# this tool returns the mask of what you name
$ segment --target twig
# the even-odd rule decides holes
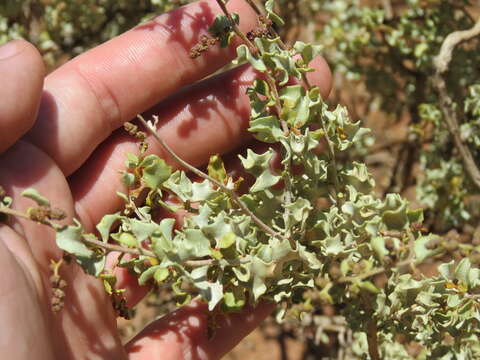
[[[440,105],[447,127],[453,138],[455,145],[459,152],[468,174],[476,186],[480,188],[480,171],[475,163],[473,156],[467,145],[464,144],[460,136],[458,115],[452,106],[453,101],[448,94],[447,87],[443,75],[448,70],[452,57],[452,53],[456,46],[463,42],[480,35],[480,19],[471,29],[462,31],[456,31],[448,35],[442,44],[440,52],[434,60],[436,71],[433,81],[433,84],[439,95]]]
[[[253,44],[239,28],[233,19],[230,13],[227,9],[225,3],[221,0],[216,0],[217,4],[218,4],[222,11],[228,19],[231,25],[233,30],[237,36],[239,36],[242,40],[248,47],[251,53],[254,54],[256,53],[256,48]]]
[[[382,0],[382,5],[384,9],[385,13],[385,17],[387,20],[391,20],[394,17],[393,8],[390,0]]]
[[[353,283],[367,279],[367,278],[381,274],[395,267],[397,268],[401,268],[412,263],[412,259],[409,258],[407,259],[397,263],[395,266],[391,267],[384,267],[373,269],[360,275],[356,276],[345,276],[338,279],[338,283]]]
[[[453,32],[447,36],[442,44],[440,52],[434,60],[435,67],[438,73],[442,74],[448,70],[449,65],[451,61],[453,50],[461,43],[468,40],[480,35],[480,19],[473,27],[467,30]]]
[[[366,334],[367,336],[368,348],[369,354],[372,360],[380,360],[381,358],[379,353],[378,338],[378,330],[375,317],[372,316],[368,321],[367,324]]]
[[[28,215],[24,213],[10,208],[2,205],[1,207],[0,205],[0,213],[2,213],[12,215],[18,217],[24,218],[30,220],[31,220],[29,216]]]
[[[107,243],[91,238],[83,237],[83,241],[88,244],[104,249],[108,251],[114,251],[122,253],[128,253],[134,255],[142,256],[146,256],[156,258],[156,254],[151,251],[146,249],[128,248],[118,245]],[[189,260],[185,261],[182,265],[186,267],[192,268],[213,265],[219,263],[219,260],[215,259],[205,259],[201,260]],[[228,260],[231,265],[236,265],[249,262],[251,260],[247,258]]]
[[[248,216],[264,231],[274,237],[286,240],[282,235],[276,232],[255,215],[240,199],[234,190],[230,189],[220,182],[198,169],[194,167],[179,157],[161,138],[153,127],[147,123],[145,119],[140,115],[137,115],[139,119],[146,128],[154,137],[159,143],[172,157],[176,161],[182,166],[198,176],[211,182],[227,194],[240,208]]]
[[[102,248],[108,251],[115,251],[123,253],[127,253],[135,255],[142,255],[156,258],[156,255],[152,252],[148,250],[144,249],[133,248],[129,248],[104,242],[91,238],[83,236],[83,242],[97,247]]]
[[[255,11],[257,15],[262,15],[262,11],[261,10],[256,4],[254,1],[255,0],[246,0],[250,7]]]

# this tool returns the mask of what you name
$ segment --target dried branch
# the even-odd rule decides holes
[[[456,147],[459,152],[468,174],[476,186],[480,189],[480,171],[475,162],[472,154],[467,145],[463,143],[460,135],[458,114],[453,107],[453,101],[448,93],[446,83],[442,75],[448,70],[452,57],[452,53],[456,46],[463,42],[480,35],[480,19],[471,29],[462,31],[456,31],[448,35],[442,44],[440,52],[434,60],[436,71],[433,81],[434,86],[439,95],[440,105],[447,127],[453,138]]]
[[[388,20],[390,20],[394,17],[394,13],[392,5],[390,0],[382,0],[382,5],[384,9],[385,14],[385,18]]]

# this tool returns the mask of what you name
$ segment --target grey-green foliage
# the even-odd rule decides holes
[[[185,0],[172,1],[168,0],[144,0],[138,1],[118,0],[3,0],[0,6],[0,44],[12,39],[23,38],[33,43],[41,52],[49,66],[53,66],[74,56],[129,29],[145,19],[189,2]]]
[[[466,261],[441,265],[439,277],[420,279],[415,265],[443,252],[435,236],[424,234],[422,229],[423,211],[409,209],[407,202],[399,194],[387,194],[383,200],[372,193],[374,182],[364,163],[349,160],[345,156],[368,131],[350,118],[345,107],[339,106],[332,108],[322,100],[318,86],[308,87],[292,84],[291,79],[301,81],[304,74],[312,70],[305,65],[320,52],[321,47],[299,42],[289,49],[282,47],[278,37],[257,37],[252,44],[238,46],[236,63],[248,62],[264,75],[264,79],[257,79],[247,91],[251,105],[250,133],[270,147],[259,154],[251,148],[239,157],[244,169],[253,179],[244,192],[239,191],[241,179],[229,176],[219,156],[212,156],[202,181],[192,181],[185,171],[175,171],[156,155],[128,155],[123,179],[130,191],[120,195],[125,201],[125,210],[104,217],[97,227],[99,235],[83,233],[78,224],[58,229],[57,244],[64,250],[75,255],[79,264],[88,272],[101,275],[103,264],[98,257],[107,253],[98,244],[113,241],[138,256],[122,260],[119,265],[138,275],[140,284],[169,284],[182,304],[198,293],[211,310],[238,311],[246,305],[266,300],[281,304],[276,317],[282,321],[298,304],[305,310],[326,302],[338,306],[355,336],[350,352],[361,359],[375,356],[372,346],[385,358],[409,358],[404,343],[392,343],[398,334],[422,344],[423,358],[467,359],[476,357],[478,350],[472,343],[478,341],[479,271]],[[158,213],[187,210],[192,214],[180,223],[171,217],[158,217]],[[385,274],[387,282],[383,284],[373,281],[376,274]],[[468,104],[469,111],[476,111],[473,99]],[[273,162],[277,152],[281,159],[278,165]],[[145,199],[140,205],[136,200],[142,193]],[[372,337],[379,341],[378,347],[372,344]],[[228,20],[218,18],[218,24]]]
[[[479,190],[470,182],[438,106],[438,95],[432,86],[431,80],[435,71],[433,59],[438,54],[444,38],[452,32],[472,27],[475,21],[475,13],[470,7],[474,2],[463,0],[430,0],[374,1],[367,5],[357,0],[313,1],[321,5],[321,9],[329,14],[330,18],[319,33],[319,41],[328,48],[326,54],[335,70],[344,72],[347,78],[365,81],[371,101],[378,101],[386,114],[398,116],[408,114],[418,150],[417,157],[422,157],[421,166],[422,171],[417,179],[419,200],[433,210],[430,218],[436,217],[437,229],[444,230],[453,225],[460,226],[467,221],[478,220],[478,212],[474,211],[475,205],[469,205],[466,195],[478,194]],[[454,51],[453,59],[446,77],[448,90],[459,113],[461,134],[474,156],[478,159],[478,109],[475,113],[478,94],[479,62],[480,56],[478,40],[474,39],[464,46],[460,46]],[[385,4],[390,4],[392,13]]]
[[[105,276],[104,261],[111,241],[136,256],[122,258],[119,265],[138,275],[140,284],[170,285],[180,304],[199,294],[211,310],[239,311],[246,305],[268,300],[281,304],[276,317],[281,320],[298,310],[314,311],[316,306],[327,303],[339,308],[353,334],[349,350],[350,358],[366,359],[372,357],[372,337],[377,339],[381,359],[410,359],[405,342],[414,341],[423,347],[417,358],[473,359],[478,357],[479,271],[467,260],[442,265],[438,277],[422,278],[414,267],[443,251],[435,236],[422,232],[422,211],[409,209],[407,202],[399,194],[387,194],[382,200],[373,194],[374,182],[365,164],[345,157],[368,132],[359,122],[353,122],[344,106],[331,107],[321,99],[319,88],[294,85],[291,79],[299,81],[310,70],[306,64],[321,51],[321,47],[299,42],[286,50],[277,37],[258,37],[250,44],[237,47],[237,63],[248,62],[266,77],[256,80],[247,91],[251,105],[250,133],[270,148],[257,154],[252,148],[240,156],[241,164],[252,180],[244,180],[248,191],[240,191],[242,179],[229,176],[219,156],[212,156],[202,181],[193,181],[185,171],[175,171],[156,155],[128,155],[123,180],[129,191],[118,194],[125,202],[125,208],[117,213],[105,215],[94,234],[86,234],[79,223],[57,228],[57,245],[72,255],[85,271],[96,276]],[[386,21],[382,10],[360,8],[356,2],[340,1],[327,3],[335,15],[325,32],[338,42],[337,64],[353,75],[366,74],[371,92],[380,94],[376,80],[383,78],[384,91],[397,91],[385,85],[403,81],[408,97],[394,104],[383,98],[385,108],[422,105],[420,118],[435,123],[434,146],[449,146],[434,96],[416,101],[409,96],[416,93],[422,77],[431,72],[431,60],[443,38],[463,15],[457,19],[451,1],[431,1],[424,11],[419,1],[410,1],[404,15],[384,28]],[[68,22],[79,20],[79,26],[88,21],[106,26],[100,7],[83,8],[80,3],[66,2],[67,9],[86,13],[60,22],[59,43],[68,38]],[[478,117],[478,88],[471,86],[463,110],[474,122]],[[460,170],[446,162],[455,158],[447,153],[433,169],[427,151],[424,162],[427,170],[446,169],[454,180]],[[416,76],[396,77],[393,65],[397,59],[410,59]],[[192,214],[181,222],[163,214],[187,210]],[[474,67],[459,69],[458,82],[468,74],[473,86]],[[273,12],[274,1],[266,3],[270,19],[278,26],[281,22]],[[18,8],[3,5],[2,11],[20,15]],[[228,34],[212,34],[230,40],[231,26],[222,26]],[[106,2],[101,6],[128,6],[127,2]],[[462,125],[463,133],[472,132],[475,125]],[[426,198],[437,196],[439,189],[432,187]],[[41,202],[41,194],[30,192],[28,196]],[[374,281],[377,274],[385,275],[385,283]],[[219,17],[216,24],[228,24],[226,17]],[[362,57],[380,61],[362,64]],[[95,16],[83,16],[93,9]],[[431,46],[421,44],[433,38]],[[439,207],[435,197],[431,207]],[[465,60],[470,50],[462,51]],[[407,340],[398,343],[400,334]],[[472,136],[472,148],[478,141]],[[372,34],[375,29],[386,34]],[[273,158],[280,155],[279,165]],[[11,205],[5,197],[4,206]],[[424,23],[416,18],[428,18]]]

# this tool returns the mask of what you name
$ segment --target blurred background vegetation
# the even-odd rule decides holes
[[[334,87],[329,102],[346,104],[354,120],[361,121],[373,130],[373,137],[365,138],[349,156],[365,160],[377,181],[376,191],[381,195],[397,191],[410,200],[412,207],[423,207],[426,214],[425,228],[440,234],[451,258],[470,257],[473,263],[480,264],[480,228],[478,222],[480,215],[480,189],[472,180],[446,126],[438,94],[431,81],[435,72],[434,61],[446,36],[452,32],[473,27],[480,12],[478,2],[458,0],[277,0],[277,11],[285,19],[285,26],[279,30],[288,45],[299,39],[320,44],[324,47],[324,54],[334,73]],[[186,4],[187,0],[3,0],[0,4],[0,45],[11,39],[23,38],[33,43],[42,54],[50,71],[77,55],[158,14]],[[272,359],[275,353],[282,359],[314,359],[321,355],[327,358],[354,359],[361,353],[338,311],[325,303],[320,294],[309,294],[304,306],[293,310],[292,320],[280,327],[269,322],[248,338],[229,358],[253,356],[257,359]],[[474,39],[456,48],[447,76],[447,88],[459,120],[459,135],[473,156],[476,164],[480,166],[480,52],[478,39]],[[147,320],[173,307],[168,294],[163,289],[161,295],[150,298],[148,304],[143,304],[133,323],[121,323],[126,339]],[[421,358],[421,350],[414,344],[406,344],[407,358]],[[429,275],[436,271],[434,267],[424,267],[424,272]],[[300,327],[297,319],[302,312]]]

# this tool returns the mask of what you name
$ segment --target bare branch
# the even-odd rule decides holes
[[[433,84],[439,96],[440,105],[447,127],[453,138],[456,147],[459,152],[468,174],[476,186],[480,189],[480,172],[467,145],[463,143],[460,135],[458,114],[453,107],[453,101],[448,93],[446,83],[442,75],[447,71],[452,58],[452,53],[456,46],[463,42],[480,35],[480,19],[471,29],[462,31],[456,31],[448,35],[443,42],[439,55],[435,58],[434,63],[436,69],[436,73],[433,80]]]
[[[382,5],[384,9],[385,13],[385,16],[387,20],[391,20],[394,16],[393,8],[390,0],[382,0]]]
[[[453,50],[461,43],[468,40],[480,35],[480,20],[470,29],[461,31],[457,31],[453,32],[447,36],[442,44],[440,52],[434,60],[434,64],[438,73],[442,74],[447,71],[452,57]]]

